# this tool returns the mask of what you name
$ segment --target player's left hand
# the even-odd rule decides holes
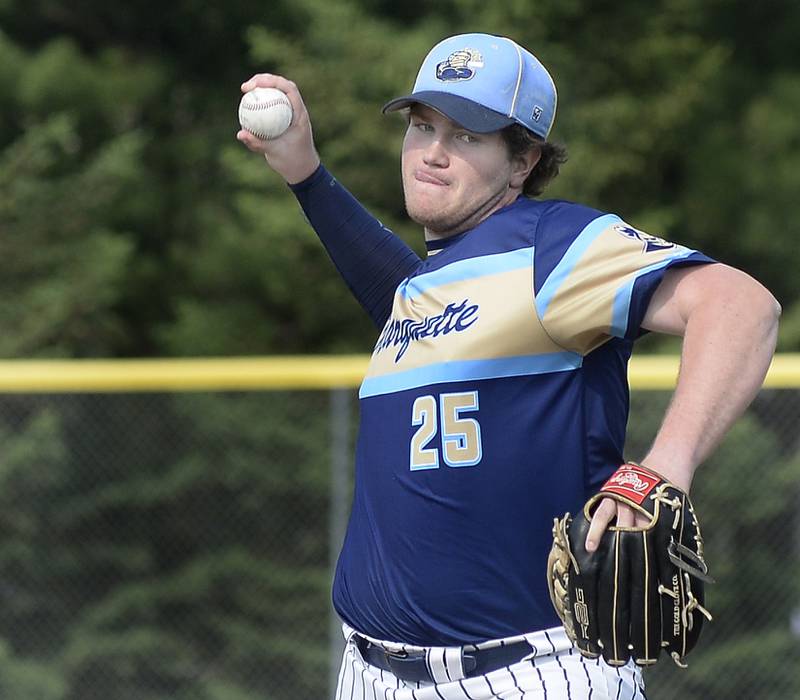
[[[616,520],[616,527],[645,527],[651,522],[649,518],[637,512],[629,506],[607,498],[602,501],[593,514],[585,545],[587,551],[592,552],[596,551],[602,534],[612,521]]]
[[[610,665],[622,666],[632,658],[638,665],[647,666],[656,662],[661,652],[667,652],[678,665],[685,665],[681,659],[696,645],[705,618],[710,621],[711,615],[704,606],[704,584],[713,582],[704,559],[703,542],[696,514],[686,491],[659,474],[641,465],[626,463],[616,470],[597,494],[591,497],[574,517],[568,513],[554,521],[553,544],[548,560],[548,583],[551,599],[568,635],[583,655],[589,658],[603,657]],[[596,536],[600,543],[590,551],[586,541],[595,542]],[[609,532],[604,532],[613,518],[617,520]],[[619,501],[618,508],[608,501]]]
[[[638,512],[629,506],[614,499],[604,498],[593,514],[587,535],[585,545],[587,551],[592,552],[596,551],[603,533],[612,522],[618,527],[632,527],[641,528],[647,526],[650,522],[648,517]],[[675,469],[662,469],[658,471],[663,477],[683,490],[688,494],[692,478],[683,471]],[[646,461],[642,464],[646,466]]]

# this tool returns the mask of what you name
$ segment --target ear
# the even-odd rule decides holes
[[[534,146],[524,153],[513,157],[511,162],[512,168],[511,178],[509,183],[512,188],[518,189],[522,189],[525,181],[534,168],[538,163],[541,157],[541,148],[538,146]]]

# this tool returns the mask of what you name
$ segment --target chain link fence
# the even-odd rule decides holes
[[[6,393],[0,401],[0,699],[19,700],[317,700],[329,698],[340,651],[339,631],[330,607],[331,568],[337,554],[351,499],[351,463],[358,408],[354,389],[333,390],[97,393]],[[800,490],[797,425],[800,418],[800,390],[765,388],[711,460],[700,469],[693,492],[707,544],[708,559],[718,583],[708,588],[707,605],[715,617],[685,670],[665,659],[645,675],[651,700],[745,697],[781,700],[800,697],[800,560],[797,506]],[[633,391],[628,457],[641,456],[652,438],[669,397],[668,391]]]

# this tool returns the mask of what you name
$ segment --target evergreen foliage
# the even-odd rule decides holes
[[[796,48],[800,4],[786,0],[749,4],[727,0],[619,0],[614,3],[583,0],[441,0],[298,0],[113,4],[96,0],[0,0],[0,357],[218,356],[369,351],[376,332],[339,279],[285,184],[234,139],[240,83],[255,72],[280,72],[298,83],[307,103],[323,161],[374,213],[419,251],[422,236],[405,218],[399,175],[402,117],[380,115],[381,104],[409,89],[422,56],[439,38],[466,30],[510,35],[533,50],[554,74],[560,93],[554,138],[567,144],[571,158],[546,196],[569,198],[618,214],[640,229],[692,246],[752,273],[776,293],[785,310],[780,349],[800,352],[800,250],[794,212],[800,205],[800,65]],[[0,697],[30,700],[233,700],[321,698],[327,693],[328,540],[327,403],[322,395],[277,393],[264,395],[5,397],[0,425]],[[771,619],[788,620],[798,599],[797,546],[773,534],[795,522],[799,469],[794,431],[784,434],[767,419],[790,399],[768,394],[735,430],[698,480],[696,494],[718,579],[709,605],[718,617],[687,673],[659,667],[652,675],[655,690],[681,683],[681,697],[792,697],[800,694],[796,641],[787,625],[744,629],[739,611],[774,606]],[[634,404],[630,457],[643,451],[659,417]],[[647,339],[644,350],[673,349],[669,340]],[[756,453],[764,471],[751,468]]]

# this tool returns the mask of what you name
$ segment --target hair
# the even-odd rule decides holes
[[[567,161],[568,157],[566,148],[561,144],[546,141],[526,128],[519,124],[513,124],[500,131],[507,146],[509,154],[512,158],[523,155],[535,148],[539,149],[541,154],[539,160],[523,184],[523,194],[528,197],[535,197],[541,194],[549,183],[557,176],[561,165]]]

